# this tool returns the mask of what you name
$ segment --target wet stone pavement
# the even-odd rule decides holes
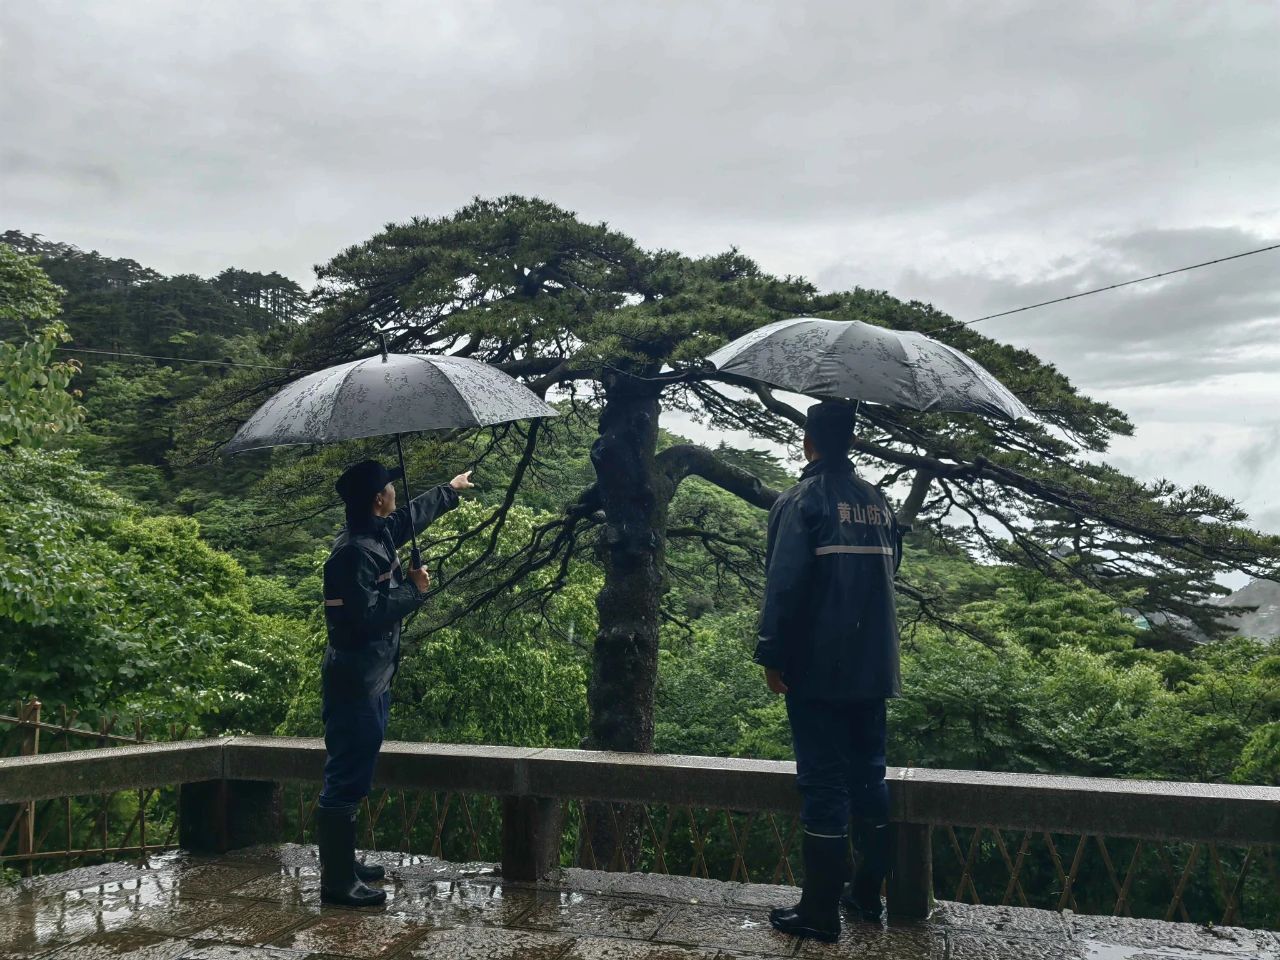
[[[152,857],[146,864],[120,863],[50,874],[0,889],[0,960],[322,960],[326,958],[401,958],[419,960],[725,960],[766,957],[969,960],[1280,960],[1280,936],[1266,932],[943,903],[928,922],[848,925],[838,945],[802,943],[771,930],[766,909],[795,898],[795,889],[681,878],[568,870],[558,886],[505,884],[490,867],[391,854],[374,856],[389,869],[386,908],[362,911],[320,906],[315,848],[287,845],[239,851],[216,859],[174,853]]]

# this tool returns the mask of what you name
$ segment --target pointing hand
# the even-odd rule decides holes
[[[470,478],[474,470],[469,470],[456,476],[450,482],[450,486],[456,491],[461,491],[475,487]]]

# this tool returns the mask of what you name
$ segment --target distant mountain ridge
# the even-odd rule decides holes
[[[1280,583],[1267,580],[1254,580],[1243,588],[1222,599],[1219,604],[1224,607],[1257,607],[1254,611],[1227,615],[1222,619],[1234,627],[1240,635],[1270,640],[1280,637]]]

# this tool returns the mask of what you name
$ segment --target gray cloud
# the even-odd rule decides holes
[[[212,273],[229,264],[309,278],[311,266],[395,219],[448,213],[476,194],[533,193],[614,225],[646,244],[705,254],[736,245],[774,272],[808,275],[827,288],[860,284],[926,300],[963,319],[1243,249],[1280,235],[1280,116],[1273,108],[1280,96],[1280,21],[1269,4],[1206,4],[1188,0],[1150,5],[1032,0],[916,7],[831,0],[657,4],[574,2],[227,0],[201,5],[154,0],[46,0],[0,5],[0,223],[176,272]],[[1280,465],[1268,452],[1280,397],[1280,297],[1276,253],[984,324],[983,331],[1034,349],[1085,388],[1131,412],[1139,432],[1113,452],[1134,473],[1220,486],[1280,531],[1269,479]]]
[[[978,330],[1043,352],[1070,357],[1067,369],[1084,384],[1102,387],[1194,381],[1208,377],[1275,369],[1280,360],[1280,288],[1273,280],[1280,268],[1280,251],[1274,251],[1065,303],[987,321]],[[904,271],[897,289],[951,311],[960,319],[974,318],[1276,243],[1279,238],[1235,227],[1200,227],[1180,229],[1150,229],[1103,238],[1085,255],[1069,263],[1059,263],[1052,274],[1032,280],[977,272],[929,276],[910,268]]]
[[[68,181],[89,185],[108,191],[119,189],[122,181],[111,166],[91,161],[65,160],[51,160],[34,152],[19,148],[0,149],[0,168],[12,177],[42,179],[59,185]]]
[[[1255,514],[1254,519],[1260,529],[1272,532],[1280,532],[1280,506],[1273,506],[1259,511]]]
[[[1260,473],[1266,469],[1274,467],[1280,458],[1280,425],[1272,426],[1269,437],[1264,440],[1245,449],[1238,454],[1236,461],[1245,474],[1251,478],[1258,478]]]
[[[829,2],[663,4],[537,3],[278,3],[55,2],[0,7],[3,138],[43,157],[55,176],[5,169],[5,211],[28,228],[129,244],[133,253],[181,269],[206,269],[205,256],[259,257],[296,274],[389,219],[451,210],[475,193],[536,192],[623,227],[650,244],[713,250],[736,242],[766,263],[813,274],[831,262],[833,252],[811,249],[815,231],[841,231],[874,270],[887,236],[922,226],[953,247],[979,235],[1037,232],[1046,217],[1091,237],[1121,209],[1143,220],[1229,209],[1241,195],[1279,207],[1271,160],[1280,150],[1280,127],[1263,119],[1278,87],[1274,55],[1280,27],[1263,7],[1185,3],[1146,8],[1032,2],[936,8],[927,16],[909,15],[898,5]],[[111,170],[116,181],[77,174],[77,163]]]

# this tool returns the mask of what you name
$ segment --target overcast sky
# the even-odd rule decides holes
[[[736,245],[773,272],[806,274],[827,290],[857,284],[931,302],[962,319],[1280,241],[1280,5],[1274,2],[1100,3],[665,2],[236,2],[0,0],[0,228],[20,228],[173,272],[212,273],[227,265],[285,272],[306,283],[312,266],[392,220],[449,213],[475,195],[534,193],[632,234],[643,244],[705,254]],[[1113,461],[1137,475],[1207,483],[1242,500],[1263,528],[1280,534],[1280,251],[1138,287],[982,324],[982,331],[1034,349],[1092,394],[1122,406],[1138,424],[1137,436],[1115,446]]]

